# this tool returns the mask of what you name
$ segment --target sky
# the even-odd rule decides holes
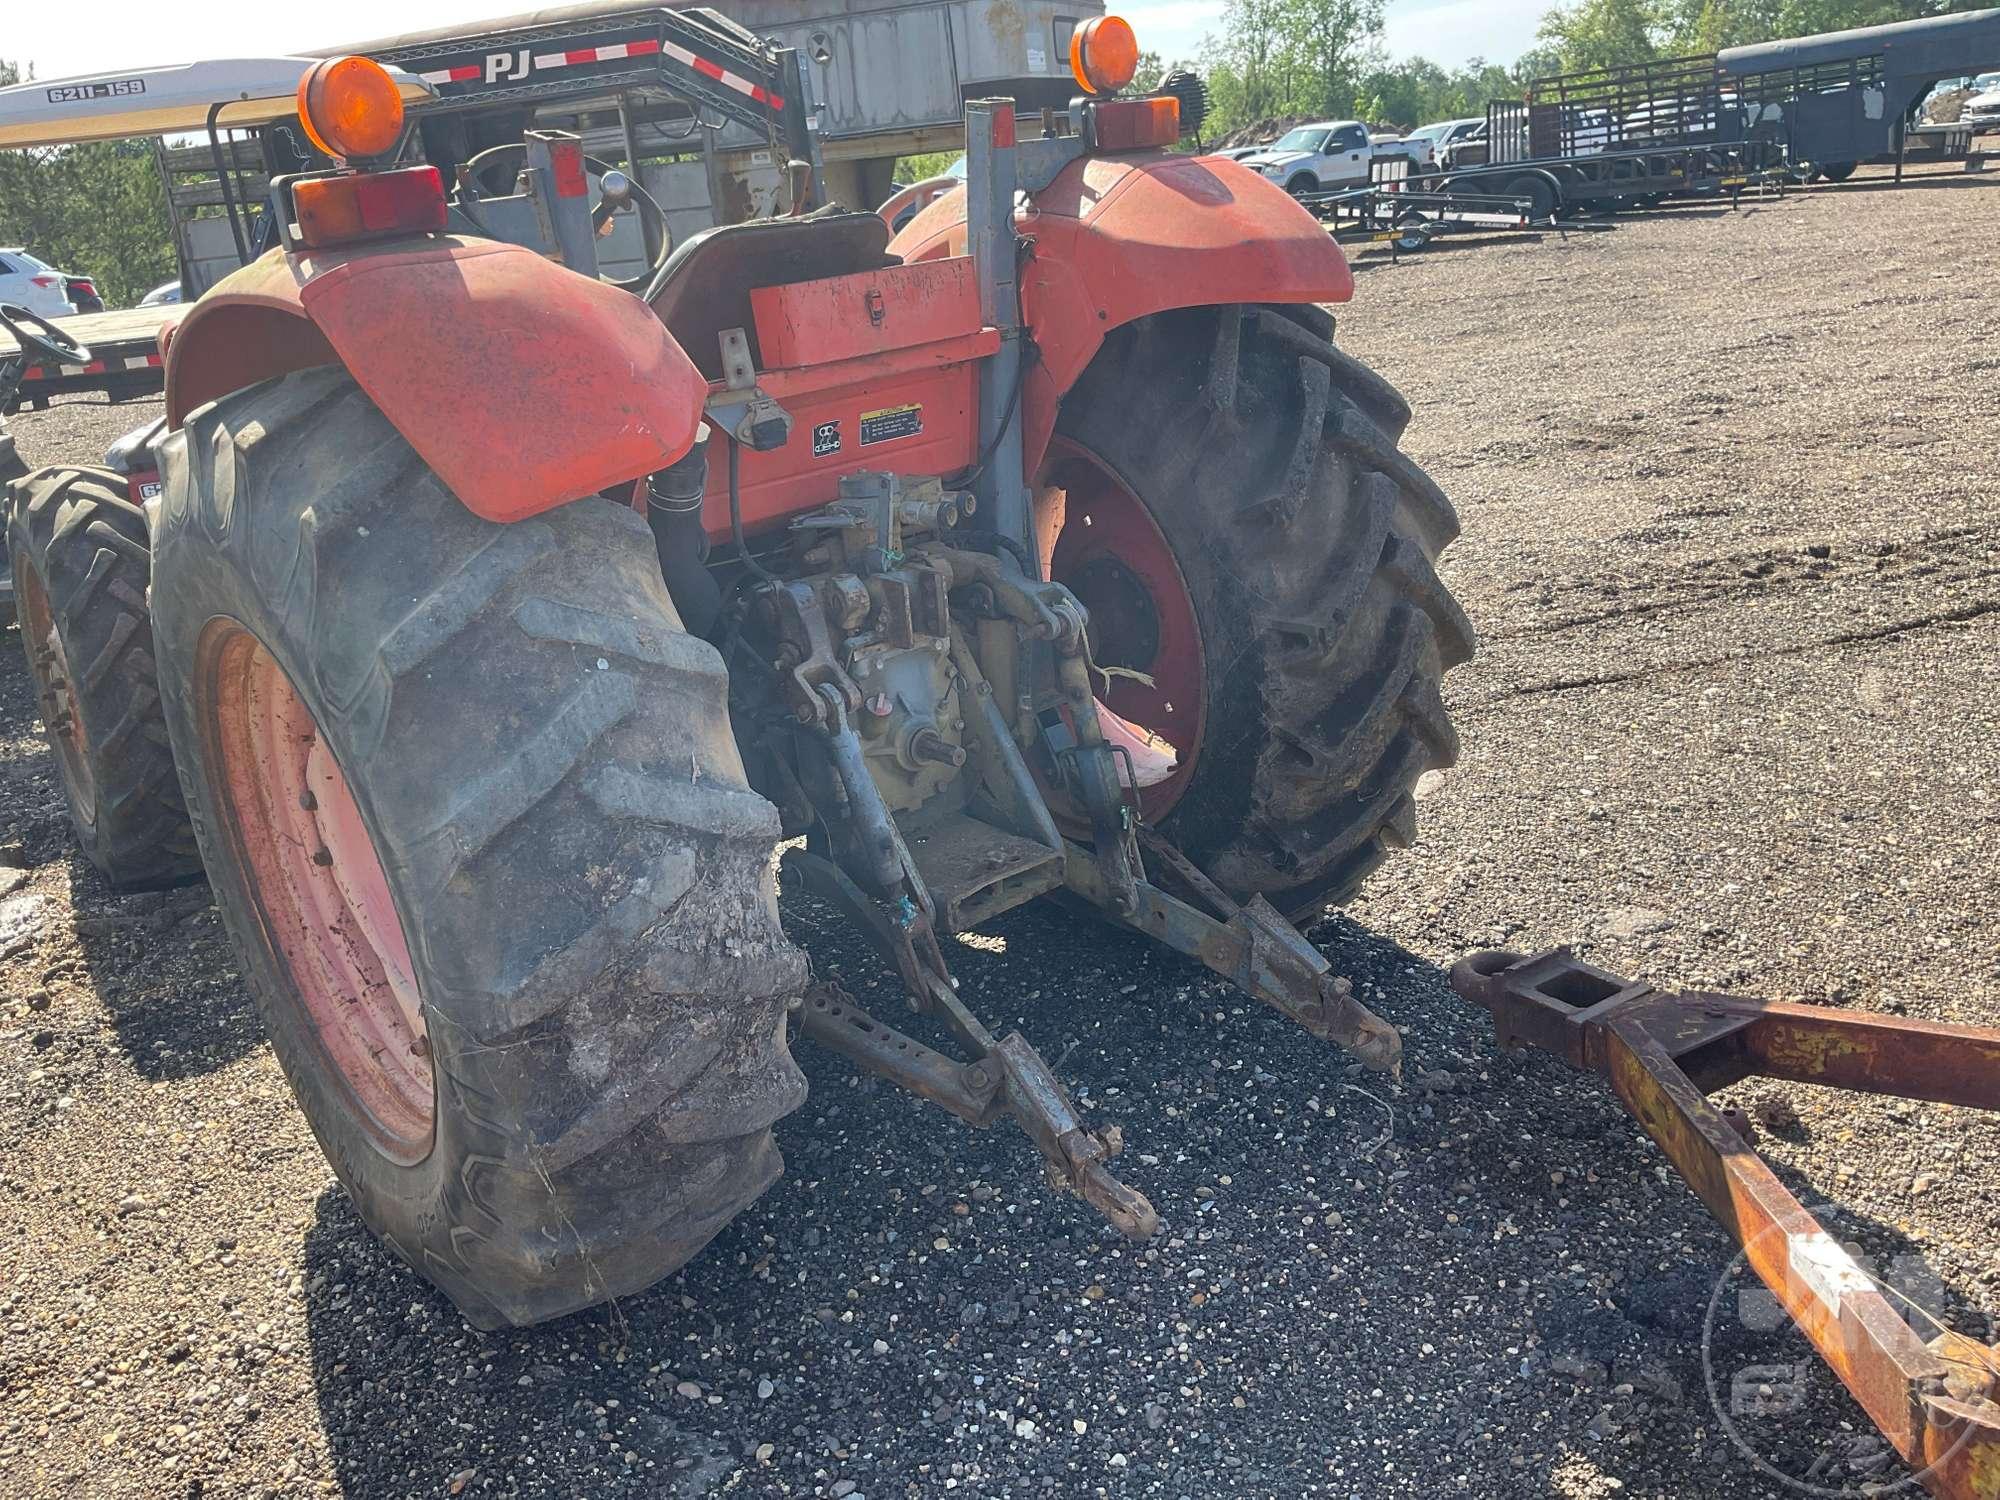
[[[1503,63],[1512,61],[1533,44],[1538,22],[1554,0],[1389,0],[1386,10],[1384,44],[1394,58],[1421,55],[1446,66],[1457,66],[1476,56]],[[1110,0],[1109,8],[1131,20],[1142,46],[1170,58],[1196,56],[1203,35],[1218,28],[1221,0]]]
[[[532,8],[536,0],[344,0],[326,8],[249,0],[95,0],[86,7],[25,0],[0,0],[8,14],[0,26],[0,56],[33,64],[40,78],[231,56],[273,55],[514,13]],[[1385,39],[1392,56],[1424,55],[1449,67],[1475,56],[1509,62],[1532,44],[1536,23],[1550,0],[1389,0]],[[1112,0],[1111,8],[1132,22],[1142,46],[1171,58],[1193,58],[1204,35],[1218,26],[1222,0]],[[80,10],[88,24],[76,24]]]

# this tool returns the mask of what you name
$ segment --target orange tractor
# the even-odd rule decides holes
[[[574,136],[529,131],[505,197],[411,157],[410,76],[355,56],[316,63],[298,88],[297,122],[324,160],[272,188],[276,246],[204,295],[167,334],[160,495],[135,506],[118,475],[56,467],[18,485],[10,523],[25,633],[79,836],[108,879],[130,887],[206,873],[297,1098],[365,1221],[482,1326],[528,1323],[639,1289],[682,1264],[781,1171],[773,1128],[806,1094],[788,1047],[800,1031],[977,1126],[1012,1117],[1064,1182],[1131,1235],[1155,1229],[1151,1204],[1110,1172],[1119,1133],[1087,1124],[1029,1041],[982,1026],[938,939],[1042,896],[1155,935],[1378,1068],[1395,1068],[1401,1045],[1288,922],[1337,902],[1414,830],[1413,782],[1456,755],[1438,680],[1472,651],[1472,631],[1433,569],[1459,526],[1447,499],[1396,446],[1408,407],[1334,341],[1325,305],[1352,294],[1343,253],[1285,193],[1228,162],[1178,155],[1181,97],[1124,95],[1138,60],[1131,29],[1113,17],[1081,26],[1071,58],[1082,93],[1030,134],[1008,101],[969,102],[967,181],[924,207],[893,240],[883,215],[813,207],[811,134],[792,134],[794,213],[706,231],[670,249],[638,295],[594,275],[593,239],[631,185],[587,166]],[[775,901],[782,864],[871,935],[953,1057],[816,987]],[[795,62],[694,49],[690,82],[737,84],[783,123]]]
[[[1446,497],[1396,448],[1408,407],[1336,344],[1323,306],[1352,295],[1344,256],[1305,208],[1234,162],[1173,154],[1198,87],[1128,97],[1137,43],[1115,17],[1078,27],[1070,58],[1082,94],[1027,133],[1009,101],[970,101],[964,182],[928,182],[874,214],[817,207],[814,141],[796,60],[707,11],[658,11],[599,46],[500,33],[493,56],[571,67],[657,58],[703,106],[766,129],[791,160],[792,213],[669,241],[652,206],[656,268],[636,286],[598,280],[594,248],[611,215],[651,201],[559,131],[501,145],[403,118],[481,68],[441,56],[406,74],[354,56],[314,63],[282,105],[255,86],[272,65],[234,63],[228,104],[176,114],[187,70],[0,91],[0,144],[54,140],[125,117],[159,130],[256,121],[311,142],[305,169],[276,175],[262,224],[274,244],[165,330],[166,419],[113,450],[114,469],[48,468],[13,484],[8,533],[23,634],[79,838],[114,885],[159,885],[206,871],[283,1068],[361,1217],[482,1328],[532,1322],[640,1289],[683,1263],[779,1174],[773,1127],[805,1097],[788,1044],[800,1033],[979,1127],[1012,1118],[1062,1183],[1132,1236],[1155,1230],[1152,1205],[1112,1173],[1119,1132],[1087,1123],[1026,1037],[990,1033],[939,940],[1042,896],[1160,939],[1377,1069],[1397,1068],[1401,1043],[1296,931],[1414,836],[1413,783],[1457,754],[1438,683],[1472,652],[1472,630],[1434,571],[1458,524]],[[1457,966],[1454,987],[1493,1013],[1499,1035],[1603,1075],[1928,1488],[1966,1500],[2000,1496],[2000,1349],[1907,1320],[1756,1154],[1750,1125],[1706,1096],[1752,1075],[2000,1109],[2000,1032],[1655,989],[1555,955],[1480,954]],[[943,1052],[812,979],[777,910],[780,865],[870,937]]]

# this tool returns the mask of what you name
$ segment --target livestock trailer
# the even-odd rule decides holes
[[[1901,156],[1920,105],[1938,80],[2000,67],[2000,9],[1988,9],[1729,48],[1715,55],[1719,89],[1740,99],[1758,137],[1776,143],[1792,163],[1841,178],[1860,162]]]
[[[1475,167],[1451,171],[1444,184],[1446,191],[1502,195],[1527,200],[1536,219],[1569,210],[1651,204],[1672,195],[1718,192],[1756,178],[1775,164],[1776,152],[1749,133],[1740,102],[1721,87],[1712,56],[1690,56],[1537,79],[1523,99],[1491,101],[1487,107],[1486,160]]]

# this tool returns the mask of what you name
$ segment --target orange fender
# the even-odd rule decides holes
[[[176,428],[197,407],[250,384],[298,369],[340,362],[450,490],[474,513],[494,522],[514,522],[667,466],[690,450],[702,415],[707,383],[642,300],[569,271],[522,247],[433,235],[324,254],[273,252],[230,275],[197,301],[165,338],[167,419]]]
[[[1020,276],[1024,320],[1041,353],[1024,390],[1023,415],[1029,475],[1037,470],[1055,422],[1057,406],[1114,328],[1160,311],[1224,303],[1325,303],[1351,300],[1354,280],[1346,258],[1325,227],[1283,190],[1233,161],[1172,155],[1093,157],[1071,163],[1016,221],[1017,233],[1036,242]],[[911,261],[966,253],[965,194],[961,188],[924,208],[891,243],[890,250]]]

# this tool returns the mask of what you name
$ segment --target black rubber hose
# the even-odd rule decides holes
[[[685,628],[693,635],[708,639],[722,611],[721,588],[707,566],[708,542],[702,522],[703,499],[707,476],[707,429],[705,424],[688,454],[675,463],[649,476],[647,487],[647,520],[655,540],[662,576]]]
[[[1016,561],[1025,576],[1031,579],[1038,578],[1036,566],[1027,548],[1016,539],[993,530],[984,530],[962,525],[950,533],[952,540],[958,544],[980,550],[1002,550]]]
[[[728,499],[733,538],[740,560],[754,576],[767,583],[776,584],[780,582],[777,576],[761,564],[748,547],[743,526],[740,495],[740,444],[732,434],[726,434],[729,438],[728,475]]]

